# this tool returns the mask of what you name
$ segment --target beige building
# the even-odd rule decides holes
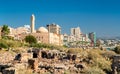
[[[42,27],[41,27],[35,32],[37,33],[31,33],[31,35],[35,36],[35,37],[39,43],[47,43],[48,45],[49,41],[49,37],[48,30],[46,28]]]
[[[47,29],[43,28],[45,27],[41,27],[34,33],[24,34],[20,35],[20,39],[23,40],[24,40],[24,39],[27,35],[31,35],[35,37],[39,43],[44,43],[48,44],[49,42],[48,36],[48,32]]]
[[[60,26],[54,23],[52,24],[47,25],[47,28],[50,33],[61,34],[61,30]]]
[[[31,35],[32,35],[36,38],[39,43],[43,43],[56,45],[60,45],[61,47],[62,43],[61,37],[63,36],[53,33],[49,33],[47,29],[44,27],[40,27],[37,31],[36,29],[36,33],[24,34],[22,34],[20,39],[22,40],[26,37],[24,36]]]
[[[31,33],[31,35],[32,35],[37,39],[38,43],[44,43],[48,44],[49,42],[48,37],[48,33]]]
[[[41,27],[36,30],[35,29],[35,17],[32,13],[31,20],[31,24],[30,29],[24,28],[25,27],[20,27],[16,29],[12,28],[10,29],[11,33],[11,37],[13,35],[14,38],[18,40],[24,40],[24,38],[28,35],[32,35],[36,38],[39,43],[44,43],[48,44],[61,45],[63,44],[63,37],[60,33],[61,29],[59,25],[51,24],[52,25],[47,25],[47,30],[45,27]]]
[[[51,36],[49,36],[50,42],[48,43],[56,45],[60,45],[61,47],[62,43],[62,39],[61,41],[62,37],[62,35],[60,35],[53,33],[48,34]]]
[[[58,25],[54,23],[47,25],[47,27],[49,34],[49,43],[52,44],[59,45],[63,45],[63,36],[61,34],[61,27]]]
[[[78,28],[71,28],[71,38],[74,38],[74,41],[81,41],[82,37],[82,33],[80,29],[80,27],[76,27]]]
[[[9,36],[11,36],[15,38],[13,39],[19,40],[20,36],[20,35],[25,34],[29,34],[30,33],[30,29],[25,27],[12,28],[10,26],[10,32]]]
[[[61,35],[59,35],[54,33],[49,33],[48,30],[45,27],[41,27],[36,31],[36,33],[33,33],[34,36],[36,36],[36,35],[40,37],[40,39],[38,37],[36,37],[38,41],[44,43],[54,44],[54,45],[62,45],[62,43],[60,38],[61,38]],[[39,35],[40,35],[40,36]]]

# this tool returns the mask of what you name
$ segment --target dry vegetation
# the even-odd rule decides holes
[[[82,62],[86,63],[86,64],[88,68],[88,69],[84,71],[83,70],[84,74],[105,74],[111,72],[111,63],[112,59],[111,61],[112,56],[116,54],[115,52],[106,50],[94,49],[82,50],[84,49],[77,49],[71,48],[73,49],[69,49],[68,52],[68,53],[72,53],[77,54],[80,56],[80,59],[83,59]]]

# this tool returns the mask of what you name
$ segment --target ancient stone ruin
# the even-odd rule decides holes
[[[47,73],[45,72],[52,74],[64,74],[65,71],[70,70],[71,73],[75,74],[79,74],[83,69],[87,69],[86,65],[85,64],[80,62],[80,60],[77,60],[78,58],[77,54],[72,54],[64,52],[60,52],[59,50],[55,50],[39,49],[32,49],[28,50],[29,51],[23,53],[19,53],[15,55],[13,61],[12,59],[12,63],[11,61],[9,66],[7,62],[5,65],[0,65],[0,72],[3,74],[19,74],[19,72],[18,71],[22,69],[30,69],[34,71],[32,72],[36,72],[40,74]]]

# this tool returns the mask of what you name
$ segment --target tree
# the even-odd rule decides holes
[[[31,35],[29,35],[25,37],[25,41],[29,43],[29,44],[33,43],[37,43],[37,41],[35,37]]]
[[[10,29],[9,29],[8,25],[3,25],[1,32],[1,36],[4,37],[5,37],[10,33]]]
[[[120,46],[116,46],[118,47],[115,47],[113,51],[117,53],[118,54],[120,54]]]

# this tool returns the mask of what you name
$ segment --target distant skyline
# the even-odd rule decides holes
[[[30,25],[30,18],[32,14],[34,14],[36,18],[36,22],[35,24],[37,29],[42,26],[46,27],[46,24],[55,23],[61,26],[62,30],[62,33],[70,33],[70,28],[75,27],[80,27],[80,28],[83,33],[96,32],[98,37],[107,37],[112,36],[110,37],[116,36],[120,36],[119,30],[120,28],[120,0],[0,0],[0,26],[3,26],[1,25],[6,24],[10,26],[10,27],[14,27],[14,28],[22,26],[28,24],[26,25]]]

